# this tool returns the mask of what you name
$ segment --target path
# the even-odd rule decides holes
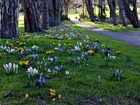
[[[75,19],[71,14],[70,16],[70,20],[76,24],[76,25],[86,29],[90,31],[92,31],[99,34],[109,37],[110,37],[117,40],[122,41],[129,44],[139,47],[140,47],[140,31],[132,32],[116,32],[102,29],[93,27],[88,25],[86,25],[83,23],[82,23],[77,19]]]

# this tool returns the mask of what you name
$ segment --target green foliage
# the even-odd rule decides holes
[[[131,25],[126,26],[128,27],[121,26],[123,25],[114,26],[111,24],[103,22],[98,22],[92,23],[94,22],[86,21],[85,20],[81,22],[84,22],[82,23],[95,27],[102,28],[108,30],[120,32],[127,32],[136,31],[140,30],[140,29],[133,28],[133,26]]]
[[[28,104],[37,104],[43,102],[46,104],[73,105],[77,105],[85,100],[88,104],[88,97],[94,97],[98,103],[103,104],[109,104],[111,99],[115,97],[120,102],[124,104],[130,102],[129,98],[134,99],[130,101],[137,103],[140,96],[139,86],[140,84],[140,75],[139,77],[140,69],[140,54],[139,56],[140,49],[130,45],[94,33],[86,30],[75,25],[70,22],[64,21],[60,26],[50,29],[43,33],[24,33],[20,34],[20,40],[0,40],[0,46],[4,45],[8,46],[7,43],[12,43],[14,49],[23,47],[24,53],[15,52],[14,54],[9,54],[8,58],[5,54],[6,51],[1,50],[2,56],[0,60],[0,80],[1,84],[0,85],[1,89],[0,94],[0,103],[5,104],[19,104],[23,105]],[[46,87],[41,87],[35,88],[34,81],[32,85],[32,80],[28,78],[27,68],[31,66],[38,69],[39,75],[42,73],[46,81]],[[29,65],[25,68],[19,65],[19,69],[17,74],[7,76],[2,65],[8,62],[13,62],[17,64],[21,61],[25,61],[29,59]],[[72,60],[78,57],[81,57],[81,53],[89,50],[84,47],[88,45],[92,47],[90,48],[95,51],[95,53],[89,56],[88,60],[82,61],[77,61],[73,64]],[[112,79],[112,76],[117,69],[122,69],[121,79],[119,82],[114,76]],[[116,56],[116,59],[109,58],[103,53],[106,48],[111,48],[111,56]],[[55,97],[55,102],[50,96],[50,89],[55,89],[56,92]],[[81,50],[73,52],[69,49],[74,49],[80,41],[82,46],[79,45]],[[38,56],[32,59],[29,52],[26,52],[27,49],[31,49],[33,54],[38,54]],[[98,41],[99,51],[93,49],[93,42],[94,44]],[[48,61],[48,57],[52,58],[57,56],[57,60],[54,62]],[[40,48],[37,50],[32,50],[34,45],[38,46]],[[11,92],[12,95],[10,95],[6,98],[3,97],[5,94]],[[55,70],[55,65],[61,68],[59,72]],[[70,73],[69,78],[64,72],[69,71]],[[28,92],[30,98],[26,99],[25,96]],[[56,96],[59,94],[63,95],[61,99]],[[45,53],[49,51],[54,51],[54,53]],[[49,67],[52,72],[47,72]],[[22,56],[22,59],[18,59],[18,56]],[[128,56],[132,56],[132,59],[129,59]],[[116,51],[120,51],[122,53],[116,53]],[[85,36],[89,34],[89,37]],[[22,42],[25,44],[20,44]],[[57,48],[60,50],[55,50]],[[37,80],[39,76],[35,79]]]

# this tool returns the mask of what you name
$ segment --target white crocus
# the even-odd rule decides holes
[[[14,63],[13,64],[13,69],[14,73],[18,73],[18,65]]]
[[[35,45],[34,46],[33,44],[32,49],[38,51],[39,47]]]
[[[15,53],[15,49],[11,49],[10,52],[11,53]]]
[[[75,51],[80,51],[81,50],[79,46],[74,46]]]
[[[29,70],[27,72],[29,77],[32,76],[33,76],[37,74],[38,74],[38,70],[35,68],[30,67],[26,70]]]
[[[116,59],[116,56],[111,56],[109,53],[108,56],[110,59]]]
[[[51,73],[51,70],[49,68],[47,72],[50,73]]]
[[[69,71],[66,71],[66,76],[69,76],[70,75]]]
[[[9,62],[11,63],[5,64],[3,65],[5,70],[7,71],[5,72],[9,74],[12,73],[17,73],[18,71],[18,65],[14,63]]]
[[[4,66],[4,68],[8,74],[8,69],[7,64],[2,65]]]

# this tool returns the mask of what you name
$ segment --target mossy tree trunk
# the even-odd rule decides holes
[[[20,38],[18,36],[18,14],[19,4],[19,0],[2,0],[2,8],[1,13],[2,11],[1,26],[1,36],[0,36],[2,39],[6,38],[7,39],[16,39]]]

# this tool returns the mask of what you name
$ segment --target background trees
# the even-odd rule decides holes
[[[92,0],[85,0],[86,7],[89,15],[90,21],[94,22],[95,20],[94,21],[94,16],[93,7]]]
[[[19,1],[22,3],[22,7],[24,14],[24,26],[25,32],[39,32],[48,29],[49,27],[53,27],[59,25],[62,19],[62,15],[64,15],[66,20],[68,17],[69,9],[73,8],[75,11],[75,13],[78,13],[77,8],[81,8],[83,17],[86,13],[87,11],[90,20],[93,22],[96,20],[103,21],[103,15],[106,14],[105,11],[109,7],[110,12],[111,14],[111,18],[113,21],[113,25],[118,25],[118,20],[119,15],[123,26],[128,26],[126,25],[130,23],[132,24],[134,28],[140,28],[140,24],[138,19],[137,6],[137,0],[6,0],[2,0],[2,4],[1,15],[2,13],[1,20],[1,31],[0,38],[11,38],[18,39],[18,19]],[[95,11],[98,11],[99,15],[95,17]],[[119,8],[119,12],[117,15],[116,12],[116,8]],[[95,9],[96,5],[99,9],[100,10]],[[85,5],[87,9],[85,13]]]

